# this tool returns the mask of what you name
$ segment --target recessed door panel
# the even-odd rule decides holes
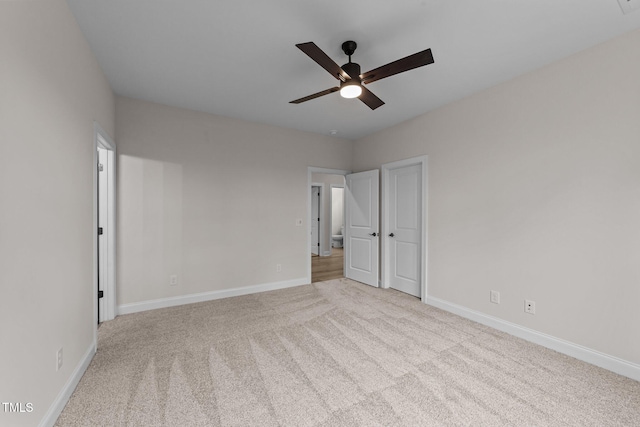
[[[371,228],[372,222],[371,201],[372,195],[371,180],[367,179],[354,179],[351,184],[352,188],[353,203],[350,212],[350,223],[353,228]]]
[[[396,210],[395,223],[395,228],[399,229],[416,230],[419,222],[418,213],[418,194],[417,190],[419,185],[418,181],[420,177],[415,173],[400,173],[395,175],[394,183],[395,189],[395,206],[399,206],[403,208]]]
[[[395,249],[397,261],[395,271],[396,278],[400,279],[409,280],[414,282],[418,280],[419,275],[418,264],[418,245],[414,243],[402,242],[396,242]]]
[[[371,239],[351,238],[349,246],[350,258],[349,268],[357,270],[366,273],[371,273],[372,269],[371,255],[372,251]]]

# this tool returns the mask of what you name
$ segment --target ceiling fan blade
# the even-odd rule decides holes
[[[344,81],[351,77],[316,45],[312,42],[307,42],[305,43],[296,44],[297,47],[337,79]]]
[[[290,103],[297,104],[311,100],[331,93],[339,91],[341,89],[338,87],[332,87],[332,88],[313,94],[302,98],[291,101],[290,102]]]
[[[385,104],[384,102],[369,90],[366,87],[362,86],[362,93],[359,97],[360,100],[373,110]]]
[[[395,61],[372,70],[362,74],[362,81],[367,84],[387,77],[413,69],[433,63],[434,61],[431,50],[430,48],[425,50]]]

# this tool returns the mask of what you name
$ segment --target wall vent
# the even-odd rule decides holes
[[[640,9],[640,0],[618,0],[618,4],[619,2],[621,9],[622,7],[623,14],[627,14],[639,9]]]

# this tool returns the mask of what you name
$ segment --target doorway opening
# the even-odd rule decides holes
[[[311,283],[345,277],[344,272],[343,234],[344,214],[344,195],[345,177],[350,171],[308,167],[309,199],[308,207],[309,217],[309,233],[308,282]]]

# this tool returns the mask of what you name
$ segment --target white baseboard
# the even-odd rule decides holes
[[[245,295],[269,291],[293,287],[307,284],[310,282],[305,278],[299,278],[281,282],[275,282],[236,288],[208,292],[184,295],[159,299],[126,304],[121,305],[117,307],[117,314],[120,315],[128,314],[150,310],[170,307],[219,299]]]
[[[572,357],[603,368],[640,382],[640,365],[558,338],[476,311],[433,297],[427,297],[427,304],[507,333]]]
[[[92,342],[89,348],[76,367],[69,379],[59,393],[57,397],[47,411],[45,415],[39,424],[39,427],[53,427],[77,386],[80,380],[87,369],[96,351],[96,343]]]

